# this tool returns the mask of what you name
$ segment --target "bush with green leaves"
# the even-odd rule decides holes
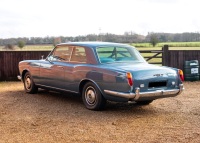
[[[159,42],[158,38],[156,34],[151,34],[150,37],[150,43],[151,43],[154,48]]]
[[[19,42],[18,40],[18,47],[22,49],[25,45],[25,42],[20,40]]]

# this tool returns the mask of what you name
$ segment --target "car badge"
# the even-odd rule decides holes
[[[163,76],[163,74],[156,74],[152,76],[160,77],[158,76]]]

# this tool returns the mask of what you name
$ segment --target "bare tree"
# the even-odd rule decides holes
[[[53,42],[54,48],[57,44],[61,43],[61,37],[56,37],[58,38],[54,38]]]
[[[4,49],[9,50],[15,50],[15,46],[11,44],[7,44],[4,48]]]

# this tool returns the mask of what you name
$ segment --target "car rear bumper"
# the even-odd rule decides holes
[[[182,93],[184,89],[183,84],[180,84],[179,87],[179,89],[163,90],[159,90],[148,92],[140,92],[140,88],[135,88],[135,93],[127,93],[119,92],[108,90],[104,90],[105,93],[109,95],[125,98],[136,101],[142,100],[146,100],[151,99],[151,100],[159,98],[163,98],[176,96]]]

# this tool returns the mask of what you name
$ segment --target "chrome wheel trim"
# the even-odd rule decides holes
[[[25,82],[25,86],[27,90],[30,90],[31,86],[31,79],[28,75],[25,79],[24,84]]]
[[[87,103],[87,104],[91,105],[95,105],[97,97],[96,92],[96,90],[91,86],[87,87],[87,88],[85,92],[85,99]]]

